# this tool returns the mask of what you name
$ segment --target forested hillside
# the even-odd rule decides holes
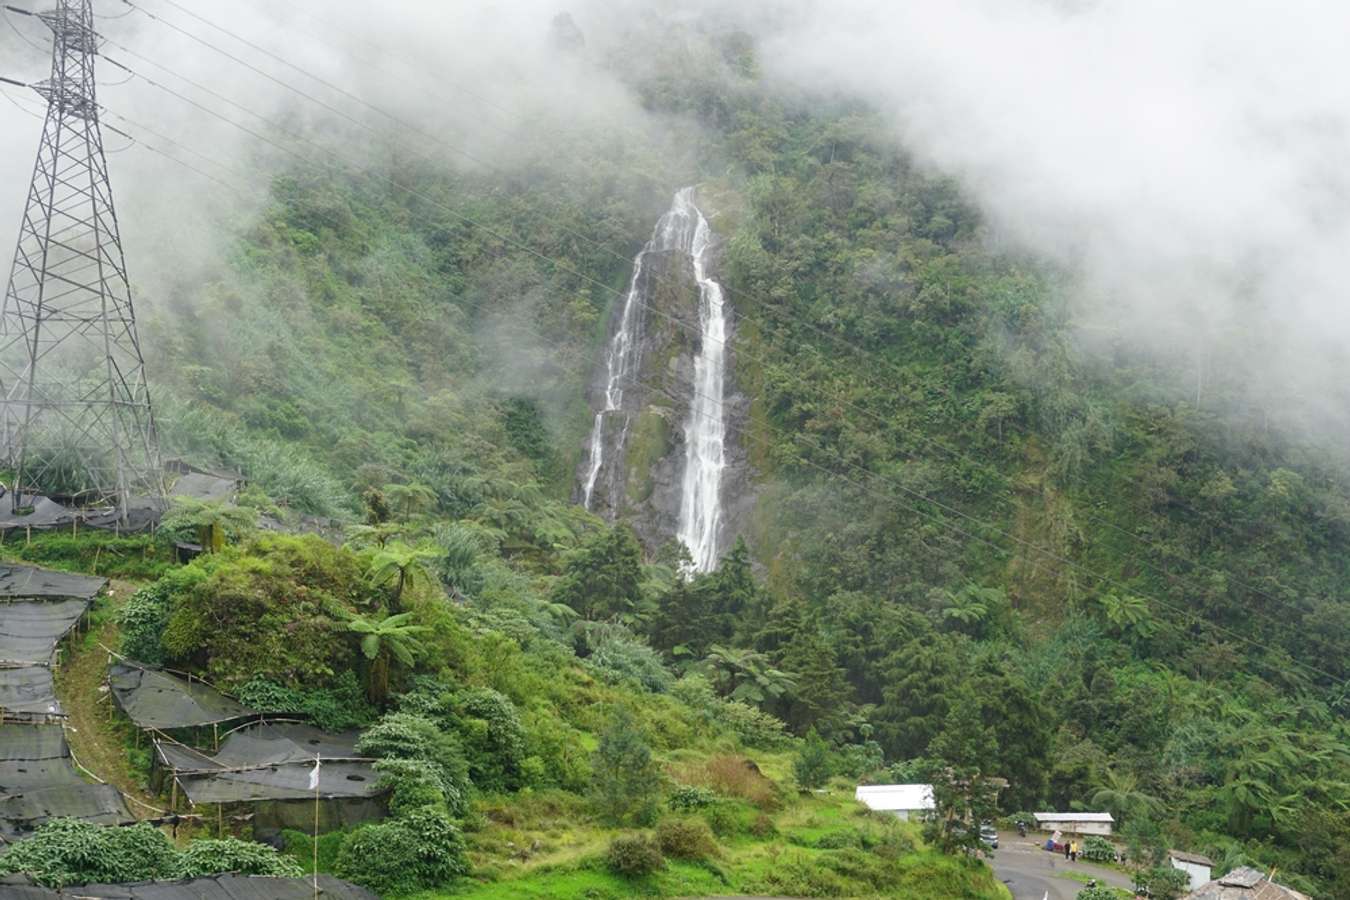
[[[665,131],[617,133],[541,129],[506,171],[407,164],[350,176],[297,166],[272,180],[267,208],[234,235],[229,259],[142,318],[166,450],[198,463],[235,468],[251,481],[242,504],[296,527],[345,536],[348,547],[239,533],[235,547],[174,574],[137,600],[125,628],[144,661],[196,667],[224,685],[255,691],[320,687],[357,725],[417,729],[397,716],[421,714],[467,748],[440,785],[439,814],[495,826],[468,839],[474,874],[486,883],[515,869],[501,843],[589,810],[593,750],[644,740],[692,787],[720,786],[709,753],[764,753],[779,784],[814,787],[832,772],[851,782],[1005,777],[1000,811],[1107,808],[1139,857],[1174,846],[1210,854],[1223,868],[1254,862],[1317,897],[1350,896],[1350,700],[1350,495],[1342,459],[1276,430],[1239,385],[1205,380],[1107,338],[1084,343],[1061,271],[995,244],[960,184],[913,163],[874,110],[843,98],[801,95],[765,85],[748,35],[666,24],[647,52],[606,58]],[[696,183],[718,197],[723,279],[735,318],[736,378],[751,410],[744,431],[756,502],[739,539],[713,574],[685,575],[677,545],[642,546],[624,522],[608,523],[572,504],[597,357],[635,255],[677,187]],[[994,896],[986,874],[926,854],[913,835],[866,826],[848,845],[885,847],[883,873],[798,856],[795,879],[738,858],[717,883],[695,866],[659,891],[750,889],[846,894],[869,880],[894,886],[949,865],[968,896]],[[741,795],[714,829],[726,844],[798,826],[797,845],[817,847],[816,823],[770,821],[780,801]],[[417,654],[362,657],[348,627],[359,619],[389,630],[418,622]],[[655,825],[641,794],[596,814],[595,822]],[[376,865],[374,835],[345,850],[347,876]],[[493,751],[499,713],[530,750]],[[361,571],[392,574],[378,595],[362,596]],[[274,642],[267,627],[290,618],[301,624]],[[338,673],[360,669],[369,679],[364,693]],[[595,855],[598,830],[567,851]],[[805,746],[819,765],[788,773]],[[292,609],[297,584],[323,593]],[[557,896],[595,886],[544,882]],[[233,597],[260,605],[235,619]],[[474,813],[458,789],[488,798]],[[454,863],[419,884],[464,873]]]

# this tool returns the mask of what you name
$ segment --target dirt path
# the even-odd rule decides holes
[[[112,582],[112,599],[100,601],[92,615],[90,630],[71,639],[63,664],[56,674],[56,692],[67,715],[67,735],[72,751],[83,766],[128,796],[130,810],[139,818],[150,818],[162,805],[150,797],[128,759],[127,746],[135,742],[136,730],[124,720],[111,715],[111,700],[103,690],[108,656],[100,644],[110,648],[117,644],[117,628],[113,614],[137,587],[126,582]],[[140,736],[141,747],[148,752],[148,737]]]

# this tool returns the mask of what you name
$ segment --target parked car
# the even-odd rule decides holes
[[[993,849],[997,850],[999,845],[997,832],[991,823],[983,823],[980,828],[980,838],[983,843]]]

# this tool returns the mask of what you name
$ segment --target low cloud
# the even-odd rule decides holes
[[[842,0],[799,7],[790,25],[767,42],[762,56],[769,75],[808,90],[840,91],[868,98],[894,121],[898,138],[927,165],[956,176],[987,213],[993,234],[1054,261],[1075,273],[1080,319],[1088,333],[1107,331],[1137,348],[1205,357],[1215,379],[1236,380],[1277,408],[1310,404],[1321,414],[1342,419],[1340,382],[1350,341],[1350,304],[1343,265],[1350,238],[1350,69],[1343,38],[1350,30],[1350,6],[1329,2],[1114,0],[1057,3],[1038,0],[922,0],[902,4]]]

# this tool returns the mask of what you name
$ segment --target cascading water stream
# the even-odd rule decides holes
[[[642,277],[646,259],[649,254],[674,250],[687,251],[692,244],[696,221],[691,217],[698,213],[686,195],[692,188],[678,193],[672,206],[657,223],[651,239],[635,258],[633,275],[623,302],[619,325],[607,348],[604,405],[596,414],[589,443],[589,468],[583,488],[583,506],[592,510],[596,486],[605,462],[606,447],[605,443],[606,419],[617,413],[623,415],[623,424],[613,449],[617,452],[626,439],[630,415],[623,408],[625,388],[638,376],[640,362],[640,333],[642,313],[648,301],[643,295],[646,290]]]
[[[678,536],[689,550],[695,571],[710,571],[717,565],[722,517],[721,484],[726,462],[725,453],[726,422],[723,410],[727,330],[727,317],[722,286],[708,275],[713,236],[707,220],[693,203],[693,189],[689,188],[677,194],[677,202],[687,202],[697,222],[689,249],[700,294],[701,345],[694,361],[693,393],[684,432],[686,455]]]
[[[593,510],[597,499],[597,489],[608,462],[622,451],[635,410],[625,409],[625,390],[639,376],[644,310],[650,307],[652,286],[644,277],[650,253],[678,252],[689,257],[699,292],[700,347],[693,363],[690,406],[684,427],[685,449],[677,537],[691,553],[693,571],[711,571],[718,562],[720,533],[723,519],[721,489],[726,460],[725,447],[726,426],[723,408],[728,322],[721,285],[708,274],[713,247],[711,226],[694,202],[694,187],[678,191],[669,210],[658,221],[651,239],[635,259],[633,273],[605,359],[604,404],[596,413],[589,443],[589,465],[583,487],[583,505]],[[621,417],[621,425],[609,424],[615,416]],[[617,508],[616,498],[610,498],[610,508]]]

